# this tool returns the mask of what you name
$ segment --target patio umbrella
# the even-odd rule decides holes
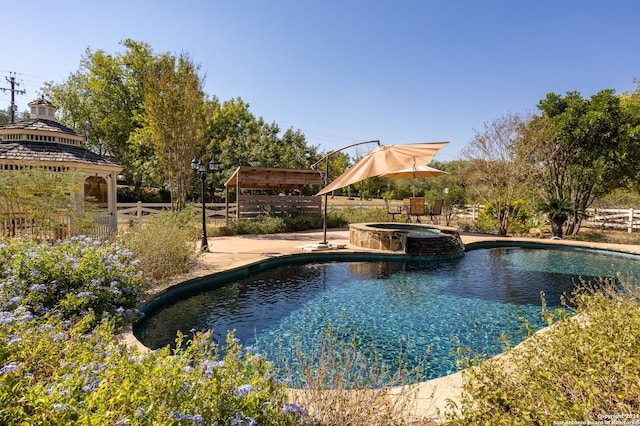
[[[447,172],[437,169],[431,167],[426,165],[422,165],[420,166],[412,167],[382,174],[381,176],[389,178],[405,178],[409,179],[424,178],[436,177],[447,173]]]
[[[445,146],[449,142],[439,142],[437,143],[401,144],[402,145],[381,146],[377,147],[368,154],[358,161],[341,175],[323,189],[319,191],[317,195],[321,195],[371,177],[379,176],[383,176],[387,173],[391,173],[408,169],[413,169],[416,163],[424,164],[429,163],[440,149]]]
[[[426,165],[422,165],[390,172],[383,174],[382,176],[387,178],[400,179],[404,178],[411,179],[412,188],[412,192],[415,197],[414,179],[421,178],[426,178],[437,177],[448,173],[438,169],[436,169]]]

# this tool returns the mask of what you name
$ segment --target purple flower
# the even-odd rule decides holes
[[[65,404],[57,403],[53,405],[53,409],[57,411],[66,411],[67,407],[68,408]]]
[[[225,364],[223,359],[219,361],[203,362],[201,366],[204,368],[203,376],[206,377],[212,377],[214,368],[223,368]]]
[[[245,417],[242,413],[238,412],[237,411],[235,417],[231,417],[228,419],[230,422],[234,422],[238,426],[256,426],[257,424],[256,420],[254,418],[250,417]]]
[[[83,391],[86,392],[94,391],[97,388],[101,381],[100,379],[96,379],[82,388]]]
[[[245,384],[240,386],[236,389],[234,393],[236,396],[245,397],[248,395],[251,390],[253,390],[253,386],[250,384]]]
[[[0,376],[11,373],[17,370],[18,370],[21,365],[21,364],[18,363],[13,361],[6,364],[1,368],[0,369]]]
[[[291,404],[285,404],[283,407],[283,411],[296,413],[302,416],[302,417],[306,417],[307,415],[306,410],[300,406],[294,403],[289,403]]]
[[[174,419],[177,420],[185,420],[193,422],[195,424],[203,424],[203,418],[201,415],[197,414],[193,415],[180,413],[175,413],[174,415]]]
[[[5,324],[14,322],[18,320],[14,315],[12,312],[5,311],[1,311],[3,312],[0,312],[0,324]]]

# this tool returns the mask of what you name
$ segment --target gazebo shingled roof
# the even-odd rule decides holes
[[[14,123],[9,123],[2,126],[3,129],[12,130],[20,129],[23,130],[35,130],[43,132],[48,132],[63,133],[68,135],[81,136],[80,134],[58,122],[52,120],[39,118],[34,118]]]
[[[82,147],[76,146],[53,143],[35,142],[5,142],[0,144],[0,159],[26,161],[54,162],[75,163],[81,163],[93,165],[108,166],[121,169],[118,165]]]

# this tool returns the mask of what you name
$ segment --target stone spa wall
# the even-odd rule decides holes
[[[464,245],[461,240],[457,229],[448,227],[440,226],[417,224],[383,223],[361,223],[349,225],[351,244],[363,248],[385,251],[396,253],[423,256],[436,256],[460,254],[464,253]]]

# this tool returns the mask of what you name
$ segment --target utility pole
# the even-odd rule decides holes
[[[15,112],[16,108],[15,99],[15,94],[26,94],[26,91],[23,89],[16,89],[16,87],[20,85],[15,78],[15,73],[10,73],[10,77],[5,77],[6,81],[10,83],[11,88],[0,88],[3,92],[10,91],[11,93],[11,113],[10,111],[11,117],[11,123],[15,123]]]

